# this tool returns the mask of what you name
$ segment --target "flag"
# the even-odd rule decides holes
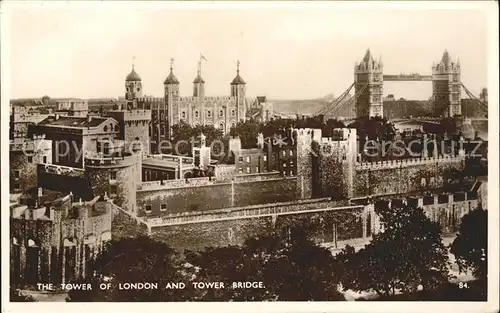
[[[200,54],[200,59],[206,61],[207,61],[207,60],[204,55]]]

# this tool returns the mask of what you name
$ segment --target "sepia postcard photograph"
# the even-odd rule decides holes
[[[126,312],[355,312],[498,312],[498,238],[499,234],[498,133],[498,4],[493,1],[432,2],[312,1],[302,2],[8,1],[0,3],[1,16],[2,312],[89,310],[122,310]]]

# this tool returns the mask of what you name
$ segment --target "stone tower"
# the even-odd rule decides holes
[[[241,78],[239,68],[240,63],[241,62],[237,61],[237,73],[236,77],[232,80],[231,85],[231,97],[234,97],[236,99],[237,115],[237,121],[245,120],[246,116],[247,107],[246,106],[246,82]]]
[[[165,112],[165,116],[159,115],[160,123],[159,125],[161,134],[168,134],[168,138],[172,137],[171,136],[171,126],[178,122],[179,112],[178,104],[179,96],[179,82],[173,72],[173,60],[172,58],[170,68],[170,72],[168,76],[164,82],[164,92]]]
[[[134,64],[133,63],[131,72],[127,76],[125,80],[125,98],[127,101],[127,106],[134,108],[136,107],[136,99],[142,97],[142,81],[139,75],[136,73]]]
[[[378,116],[383,117],[383,64],[381,60],[377,61],[373,58],[369,49],[368,49],[362,61],[355,64],[355,93],[360,95],[355,99],[356,117],[363,117],[367,116],[371,117]]]
[[[432,69],[433,94],[434,106],[434,115],[437,116],[453,117],[457,115],[461,115],[461,91],[460,64],[458,60],[456,62],[452,61],[447,50],[445,50],[440,62],[437,64],[433,64]]]
[[[201,60],[202,62],[201,58],[198,63],[198,68],[197,75],[193,82],[193,97],[203,98],[205,96],[204,91],[204,86],[205,82],[203,78],[201,76]]]

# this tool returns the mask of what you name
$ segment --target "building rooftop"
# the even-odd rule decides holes
[[[58,126],[79,128],[96,127],[100,125],[110,118],[105,118],[93,116],[89,117],[84,117],[62,116],[49,116],[49,117],[40,122],[39,125],[52,126]]]

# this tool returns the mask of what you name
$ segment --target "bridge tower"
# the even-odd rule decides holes
[[[381,58],[377,61],[373,58],[369,49],[368,49],[363,59],[359,64],[356,61],[355,68],[355,93],[360,95],[355,99],[356,117],[362,117],[367,116],[371,117],[378,116],[383,117],[383,64]]]
[[[437,116],[453,117],[457,115],[461,115],[461,79],[460,75],[461,73],[459,61],[452,61],[447,50],[445,50],[439,64],[433,64],[432,69],[433,94],[434,106],[434,115]]]

